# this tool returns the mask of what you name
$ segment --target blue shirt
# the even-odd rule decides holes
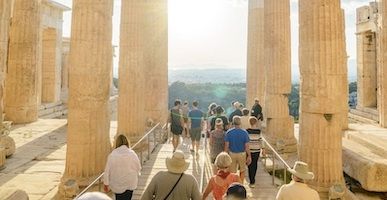
[[[191,128],[199,128],[201,127],[201,123],[203,116],[204,115],[202,111],[196,108],[192,109],[189,113],[188,116],[191,120]]]
[[[229,142],[229,148],[230,152],[237,153],[245,152],[245,144],[248,143],[249,143],[249,139],[248,132],[242,129],[238,128],[233,128],[228,130],[225,136],[225,141],[228,142]]]

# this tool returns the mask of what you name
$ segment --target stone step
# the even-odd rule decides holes
[[[49,119],[56,118],[63,116],[67,114],[68,110],[66,105],[60,102],[60,104],[56,103],[42,105],[40,108],[41,108],[39,111],[39,118],[45,119]]]
[[[348,114],[349,122],[352,123],[370,124],[378,124],[378,120],[374,120],[369,118],[363,117],[363,116],[352,113],[352,112],[351,110]]]
[[[59,102],[47,103],[42,103],[39,108],[39,110],[43,110],[55,107],[63,104],[63,102],[61,101],[57,101]]]
[[[358,116],[368,119],[369,119],[378,123],[379,119],[379,115],[377,111],[378,110],[376,110],[369,108],[364,108],[360,109],[350,109],[350,112],[348,113]]]
[[[378,136],[379,137],[377,137],[373,135],[356,131],[350,131],[345,134],[346,139],[350,140],[359,144],[367,148],[372,152],[375,154],[387,159],[387,145],[386,147],[387,141],[387,137],[385,141],[384,139]]]
[[[360,183],[365,190],[377,192],[387,192],[387,158],[381,156],[374,151],[352,140],[343,137],[343,171],[353,178],[360,182]]]

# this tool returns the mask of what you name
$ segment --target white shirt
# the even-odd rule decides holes
[[[107,163],[105,169],[104,178],[103,180],[105,185],[109,185],[110,188],[114,193],[119,194],[124,192],[127,190],[133,190],[137,188],[138,182],[138,178],[141,169],[141,165],[136,153],[124,145],[112,150],[112,152],[108,157]]]
[[[320,200],[318,193],[314,190],[310,188],[306,185],[306,184],[298,182],[292,181],[290,183],[281,187],[277,195],[276,200]]]

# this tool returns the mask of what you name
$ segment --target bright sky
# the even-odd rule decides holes
[[[248,13],[247,0],[169,0],[169,64],[170,68],[198,68],[211,67],[246,68],[247,40],[247,19]],[[356,8],[368,4],[371,0],[342,0],[342,5],[346,14],[346,26],[347,52],[351,59],[356,59],[356,43],[355,30]],[[291,0],[292,42],[292,59],[293,73],[298,73],[298,31],[298,0]],[[119,42],[120,0],[114,0],[115,4],[114,8],[113,25],[113,44],[118,46]],[[64,18],[64,36],[70,36],[71,12],[67,12]],[[69,6],[71,6],[71,0],[54,0]],[[116,67],[119,59],[115,58],[115,69]]]

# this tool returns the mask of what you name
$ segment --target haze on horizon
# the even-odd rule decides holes
[[[247,51],[247,46],[248,0],[169,0],[169,69],[216,68],[235,68],[246,69]],[[355,34],[356,30],[356,8],[368,4],[374,0],[342,0],[342,7],[345,11],[346,25],[346,39],[349,68],[349,76],[356,74],[356,38]],[[298,0],[291,0],[291,19],[292,49],[292,75],[298,77],[299,72],[298,65]],[[119,46],[120,7],[121,0],[114,0],[113,33],[113,45]],[[64,36],[69,37],[71,26],[71,12],[66,12],[64,18]],[[114,60],[114,76],[117,77],[118,65],[118,56]],[[54,0],[58,2],[71,7],[71,0]]]

